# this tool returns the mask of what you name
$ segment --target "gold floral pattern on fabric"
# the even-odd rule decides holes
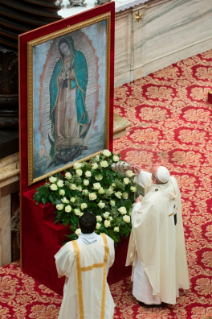
[[[62,301],[62,297],[43,285],[42,285],[31,277],[21,271],[20,267],[19,262],[15,262],[8,265],[4,267],[0,268],[0,319],[26,319],[30,318],[41,319],[57,319],[58,317],[61,304]]]

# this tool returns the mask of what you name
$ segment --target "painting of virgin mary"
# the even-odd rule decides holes
[[[74,42],[71,36],[66,36],[59,42],[58,47],[60,54],[60,58],[55,65],[51,78],[49,86],[50,98],[50,110],[51,132],[48,136],[51,147],[50,152],[52,159],[50,165],[55,164],[66,163],[73,160],[82,153],[82,151],[87,149],[85,138],[89,130],[91,124],[85,103],[88,80],[88,68],[86,59],[83,53],[75,49]]]
[[[61,170],[64,167],[68,167],[76,161],[89,158],[93,154],[97,153],[105,148],[106,138],[106,118],[107,114],[106,81],[106,66],[107,22],[104,20],[99,22],[71,32],[66,33],[35,45],[33,48],[33,146],[30,148],[33,155],[33,178],[38,179],[47,174]]]

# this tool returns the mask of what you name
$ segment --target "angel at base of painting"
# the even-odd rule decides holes
[[[52,125],[51,128],[51,135],[49,135],[49,139],[51,146],[50,154],[52,158],[51,166],[54,163],[58,164],[73,161],[76,157],[80,155],[82,151],[87,149],[85,138],[91,125],[86,108],[85,103],[86,92],[88,80],[88,69],[86,60],[83,53],[75,49],[73,39],[69,36],[67,36],[59,42],[59,49],[61,57],[56,64],[53,71],[50,83],[50,116]]]

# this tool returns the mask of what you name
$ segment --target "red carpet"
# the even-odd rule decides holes
[[[177,179],[181,191],[183,206],[183,216],[185,232],[187,254],[191,284],[191,293],[182,293],[176,306],[159,309],[144,309],[138,306],[130,294],[131,292],[130,282],[127,280],[113,288],[113,294],[117,302],[116,318],[161,318],[198,319],[212,317],[212,187],[212,105],[207,103],[207,92],[212,89],[212,50],[180,62],[134,82],[116,89],[115,112],[125,117],[133,123],[127,135],[114,141],[114,152],[121,152],[123,157],[129,162],[140,165],[143,169],[150,170],[153,164],[165,165]]]
[[[177,179],[181,190],[183,205],[183,215],[191,288],[190,292],[181,292],[177,305],[160,308],[141,308],[131,294],[131,281],[127,279],[111,286],[111,290],[116,304],[114,319],[169,319],[173,318],[184,319],[200,319],[212,317],[212,185],[211,181],[212,175],[212,105],[207,103],[207,92],[212,89],[212,50],[180,62],[132,83],[123,86],[115,90],[115,112],[126,118],[133,123],[126,136],[117,139],[114,143],[114,152],[122,152],[122,157],[132,163],[140,165],[143,169],[150,170],[153,164],[166,165]],[[62,298],[28,276],[23,274],[17,264],[12,264],[0,269],[0,319],[12,318],[17,319],[26,319],[30,318],[43,319],[56,319],[58,314]]]

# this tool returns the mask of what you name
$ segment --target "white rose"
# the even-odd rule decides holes
[[[115,192],[115,196],[120,199],[121,199],[122,195],[123,194],[119,191],[117,192]]]
[[[65,195],[65,192],[62,188],[59,192],[60,195],[63,196]]]
[[[98,215],[97,217],[96,215],[96,220],[98,221],[102,221],[102,217]]]
[[[72,190],[75,190],[77,188],[76,184],[72,184],[68,187]]]
[[[77,188],[77,190],[82,191],[82,186],[80,184]]]
[[[119,232],[119,227],[115,227],[114,230],[115,232]]]
[[[119,157],[115,155],[113,157],[113,161],[116,162],[120,161],[119,160]]]
[[[104,168],[108,167],[108,162],[106,161],[102,161],[101,160],[100,165]]]
[[[97,169],[98,168],[98,164],[97,163],[93,163],[92,165],[92,169]]]
[[[122,195],[123,199],[128,199],[129,196],[127,192],[124,192]]]
[[[96,200],[97,198],[97,197],[96,193],[90,193],[89,195],[89,199],[92,200]]]
[[[100,160],[99,155],[97,155],[95,159],[96,159],[97,162]]]
[[[108,150],[104,150],[103,153],[104,156],[107,157],[111,156],[111,152]]]
[[[56,177],[51,176],[49,179],[49,180],[51,183],[55,183],[57,179]]]
[[[85,196],[89,195],[88,194],[88,191],[89,190],[85,189],[82,191]]]
[[[110,221],[106,220],[104,221],[104,225],[106,228],[110,227]]]
[[[98,204],[98,205],[101,209],[105,207],[105,202],[104,204],[101,200]]]
[[[87,204],[86,203],[82,203],[81,206],[82,211],[83,209],[87,208]]]
[[[81,229],[79,228],[75,231],[75,235],[76,234],[79,236],[81,233]]]
[[[70,172],[66,172],[68,173],[65,173],[65,178],[67,179],[71,179],[72,178],[72,174]]]
[[[94,183],[93,186],[94,189],[97,190],[101,188],[101,184],[99,183]]]
[[[81,216],[85,214],[82,212],[81,212],[79,216],[81,217]]]
[[[125,185],[129,184],[130,182],[129,178],[124,178],[123,180]]]
[[[110,195],[113,194],[113,188],[111,187],[109,187],[108,191]]]
[[[109,220],[113,220],[113,219],[110,215]]]
[[[130,217],[128,215],[124,215],[126,216],[123,216],[123,220],[127,223],[131,222],[130,221]]]
[[[95,179],[98,181],[102,180],[103,178],[104,177],[100,174],[96,176],[95,175]]]
[[[101,224],[99,223],[96,224],[96,229],[99,229],[101,226]]]
[[[81,212],[79,209],[74,209],[74,211],[75,215],[79,216]]]
[[[76,172],[76,173],[78,176],[82,176],[82,172],[83,173],[81,169],[77,169]]]
[[[85,179],[84,178],[83,183],[86,187],[87,186],[89,185],[89,180]]]
[[[110,204],[111,206],[115,206],[115,201],[114,200],[110,200]]]
[[[56,191],[58,189],[56,184],[52,184],[51,183],[50,188],[52,191]]]
[[[64,197],[61,199],[62,203],[69,203],[69,200],[65,197]]]
[[[69,205],[67,205],[65,208],[65,212],[69,213],[70,211],[71,213],[72,207]]]
[[[76,201],[75,197],[71,197],[70,200],[70,202],[74,203]]]
[[[108,218],[109,216],[109,212],[106,212],[103,214],[104,218]]]
[[[63,210],[64,204],[57,204],[56,207],[56,209],[60,211],[61,210]]]
[[[86,177],[91,177],[91,175],[92,175],[90,171],[86,171],[85,174]]]
[[[123,213],[123,215],[127,213],[127,212],[126,208],[122,206],[122,208],[121,206],[118,210],[122,215]]]
[[[130,189],[133,193],[134,192],[136,191],[136,187],[132,186],[131,185]]]
[[[105,192],[103,188],[101,187],[98,191],[99,194],[104,194]]]
[[[131,177],[135,175],[132,170],[127,170],[126,172],[126,176],[129,177]]]
[[[82,167],[82,164],[80,163],[75,163],[73,166],[75,170],[76,170]]]
[[[63,187],[64,185],[64,184],[63,180],[59,180],[57,183],[58,188],[59,187]]]

